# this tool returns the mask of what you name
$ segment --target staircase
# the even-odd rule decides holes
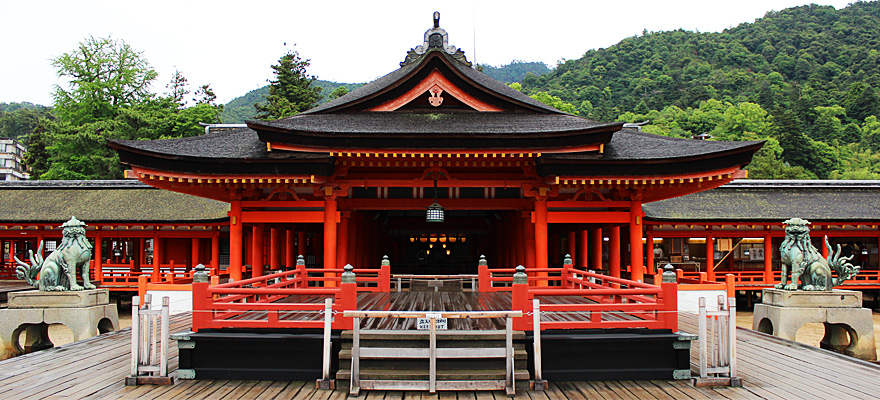
[[[529,373],[527,369],[527,355],[524,343],[525,333],[517,331],[511,333],[513,354],[511,381],[508,381],[507,366],[507,338],[505,330],[477,331],[473,330],[457,331],[436,331],[434,351],[436,365],[432,369],[430,332],[410,330],[360,330],[358,372],[356,379],[352,380],[350,394],[356,396],[360,389],[389,390],[427,390],[433,393],[438,390],[505,390],[509,396],[515,395],[515,387],[528,388]],[[344,331],[342,335],[342,349],[339,354],[340,368],[336,376],[337,380],[351,380],[354,337],[354,331]]]

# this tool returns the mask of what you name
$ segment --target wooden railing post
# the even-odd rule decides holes
[[[491,287],[491,278],[488,267],[487,262],[485,255],[481,255],[478,264],[478,292],[487,292]]]
[[[662,292],[661,297],[664,307],[660,310],[664,323],[664,328],[669,329],[674,332],[678,332],[677,297],[677,283],[672,282],[672,283],[667,282],[661,284],[661,290]]]
[[[726,274],[725,277],[726,292],[727,292],[726,298],[731,298],[735,297],[735,286],[736,280],[734,275],[732,274]]]
[[[192,297],[193,301],[192,310],[192,330],[197,333],[200,328],[205,328],[209,326],[213,317],[213,313],[212,306],[213,300],[208,291],[209,284],[206,282],[198,282],[192,284]]]
[[[377,285],[380,292],[390,292],[390,260],[386,254],[382,259],[379,273]]]
[[[344,271],[341,277],[341,285],[339,293],[339,297],[340,311],[351,310],[357,310],[357,291],[356,276],[353,271],[353,266],[348,264],[343,267]],[[338,329],[352,329],[352,319],[340,316]]]
[[[138,297],[140,301],[139,306],[143,308],[145,296],[147,291],[148,275],[141,275],[137,277],[138,281]]]
[[[296,262],[296,276],[302,279],[298,287],[304,287],[302,288],[308,287],[308,275],[305,268],[305,261],[303,255],[298,255]]]
[[[512,310],[517,311],[522,311],[523,316],[514,320],[514,325],[513,329],[523,331],[532,329],[532,321],[527,315],[531,308],[529,301],[529,291],[528,278],[525,272],[525,268],[521,265],[516,267],[516,272],[513,277],[512,292]]]

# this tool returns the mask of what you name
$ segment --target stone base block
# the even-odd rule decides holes
[[[754,310],[753,329],[758,331],[794,341],[798,330],[806,323],[823,323],[825,327],[825,334],[820,347],[839,352],[868,361],[877,361],[872,314],[871,309],[863,308],[803,307],[788,307],[766,304],[756,304]],[[814,302],[814,300],[800,298],[800,304]],[[819,293],[837,293],[835,292],[817,292]],[[838,293],[836,299],[841,297]],[[810,292],[799,292],[811,294]]]
[[[862,308],[862,293],[858,291],[847,290],[819,291],[794,291],[770,288],[762,290],[762,304],[784,307],[823,308]]]
[[[34,290],[10,293],[8,299],[8,308],[78,308],[105,305],[109,304],[109,289],[92,289],[94,290],[70,291],[45,292]]]
[[[34,351],[54,347],[48,336],[48,326],[54,324],[62,324],[68,327],[73,334],[74,341],[78,341],[104,333],[120,329],[117,310],[115,303],[84,307],[12,308],[0,309],[0,356],[0,360],[23,354],[28,351]],[[24,335],[24,343],[20,342]]]

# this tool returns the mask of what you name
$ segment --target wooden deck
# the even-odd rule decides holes
[[[8,299],[8,295],[10,292],[14,292],[34,289],[34,287],[30,285],[23,281],[13,280],[0,280],[0,303],[6,303]]]
[[[880,367],[831,352],[806,346],[740,328],[738,332],[738,344],[740,375],[745,382],[742,388],[694,388],[686,381],[552,382],[546,392],[519,392],[516,398],[536,400],[577,399],[799,399],[832,398],[873,399],[880,397]],[[348,382],[340,382],[336,391],[316,391],[313,382],[214,380],[179,380],[172,386],[124,387],[123,381],[129,370],[130,330],[126,329],[67,345],[0,362],[0,396],[4,399],[239,399],[346,399]],[[479,392],[439,393],[371,391],[362,393],[360,399],[505,399],[503,392]],[[172,316],[172,332],[186,331],[189,326],[189,313]],[[689,331],[695,322],[695,315],[682,315],[681,322],[683,330]],[[172,340],[170,370],[177,370],[177,343]]]

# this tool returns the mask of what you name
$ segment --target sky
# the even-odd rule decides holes
[[[761,18],[766,12],[806,4],[808,0],[677,0],[547,1],[397,1],[298,1],[156,0],[146,1],[56,0],[0,1],[0,102],[28,102],[50,106],[54,85],[65,85],[51,65],[51,59],[73,50],[87,36],[119,38],[141,52],[159,74],[151,90],[163,94],[175,70],[180,70],[193,88],[209,83],[222,103],[265,85],[273,77],[271,67],[289,49],[312,61],[308,72],[320,79],[346,83],[369,82],[398,68],[408,50],[422,43],[424,32],[432,27],[432,12],[441,12],[440,26],[449,33],[449,43],[462,49],[471,62],[499,66],[515,60],[540,61],[554,67],[560,60],[580,58],[587,50],[608,47],[623,39],[649,31],[687,30],[713,33]],[[819,4],[843,8],[851,1],[815,0]]]

